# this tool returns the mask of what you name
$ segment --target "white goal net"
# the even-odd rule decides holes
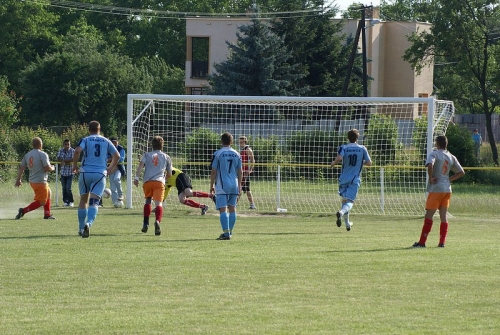
[[[359,143],[367,146],[374,165],[363,170],[360,192],[353,211],[356,213],[422,215],[425,198],[426,174],[424,167],[426,154],[432,149],[434,137],[445,133],[454,112],[453,102],[427,98],[324,98],[290,97],[242,97],[187,95],[179,96],[130,94],[128,98],[127,179],[127,208],[137,207],[143,204],[142,188],[133,187],[133,176],[143,152],[152,150],[150,142],[153,136],[160,135],[166,140],[164,150],[172,157],[174,166],[182,170],[192,178],[194,190],[209,191],[210,164],[213,152],[220,148],[220,134],[228,130],[235,139],[234,148],[239,151],[237,138],[245,135],[256,159],[251,179],[251,188],[258,213],[273,212],[286,209],[287,213],[336,213],[340,203],[337,181],[341,166],[330,167],[339,145],[347,142],[347,132],[354,127],[360,131]],[[166,209],[191,209],[177,202],[177,192],[170,192]],[[238,206],[238,212],[249,210],[247,198],[243,193]]]

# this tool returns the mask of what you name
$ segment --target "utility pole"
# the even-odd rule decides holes
[[[349,85],[355,58],[357,52],[360,34],[362,38],[362,53],[363,75],[363,96],[366,97],[368,96],[368,86],[367,63],[366,38],[366,34],[365,30],[366,26],[366,9],[372,9],[374,6],[362,6],[354,9],[361,11],[361,19],[358,23],[356,34],[353,43],[353,45],[349,60],[348,65],[347,73],[345,79],[342,94],[343,96],[347,96],[348,89]]]

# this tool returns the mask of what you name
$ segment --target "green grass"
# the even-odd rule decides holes
[[[20,221],[0,219],[0,334],[496,334],[500,332],[499,248],[500,228],[495,207],[488,213],[459,215],[450,220],[450,230],[446,248],[438,248],[438,222],[431,233],[426,249],[407,249],[420,235],[422,218],[352,215],[353,229],[337,228],[331,216],[240,215],[232,241],[215,241],[220,232],[218,217],[213,209],[204,217],[195,212],[166,210],[162,226],[163,234],[157,238],[151,229],[146,235],[140,232],[142,221],[140,210],[102,208],[88,240],[77,236],[76,209],[54,209],[55,221],[42,220],[40,211],[29,213]]]

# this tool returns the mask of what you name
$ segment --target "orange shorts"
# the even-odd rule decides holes
[[[428,194],[426,204],[426,210],[436,210],[440,208],[448,208],[450,204],[451,194],[450,192],[432,192]]]
[[[34,191],[35,195],[34,200],[44,203],[51,197],[51,191],[49,187],[48,183],[30,183],[30,185]]]
[[[147,182],[143,184],[143,189],[145,198],[151,198],[155,201],[163,201],[164,197],[165,186],[162,182],[158,181],[147,181]]]

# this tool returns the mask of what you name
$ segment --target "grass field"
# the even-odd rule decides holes
[[[215,241],[220,232],[218,216],[213,209],[204,217],[194,212],[165,210],[162,235],[157,237],[153,232],[141,233],[142,218],[139,210],[102,208],[88,240],[77,236],[76,208],[54,209],[55,221],[43,220],[40,211],[29,213],[18,222],[3,215],[0,221],[0,334],[500,334],[500,245],[500,228],[496,206],[486,213],[460,214],[450,220],[450,230],[446,248],[437,248],[438,226],[434,226],[425,249],[409,249],[420,233],[423,218],[352,215],[353,229],[337,228],[333,216],[240,215],[232,241]],[[2,204],[2,212],[16,213],[16,208],[8,209]]]

